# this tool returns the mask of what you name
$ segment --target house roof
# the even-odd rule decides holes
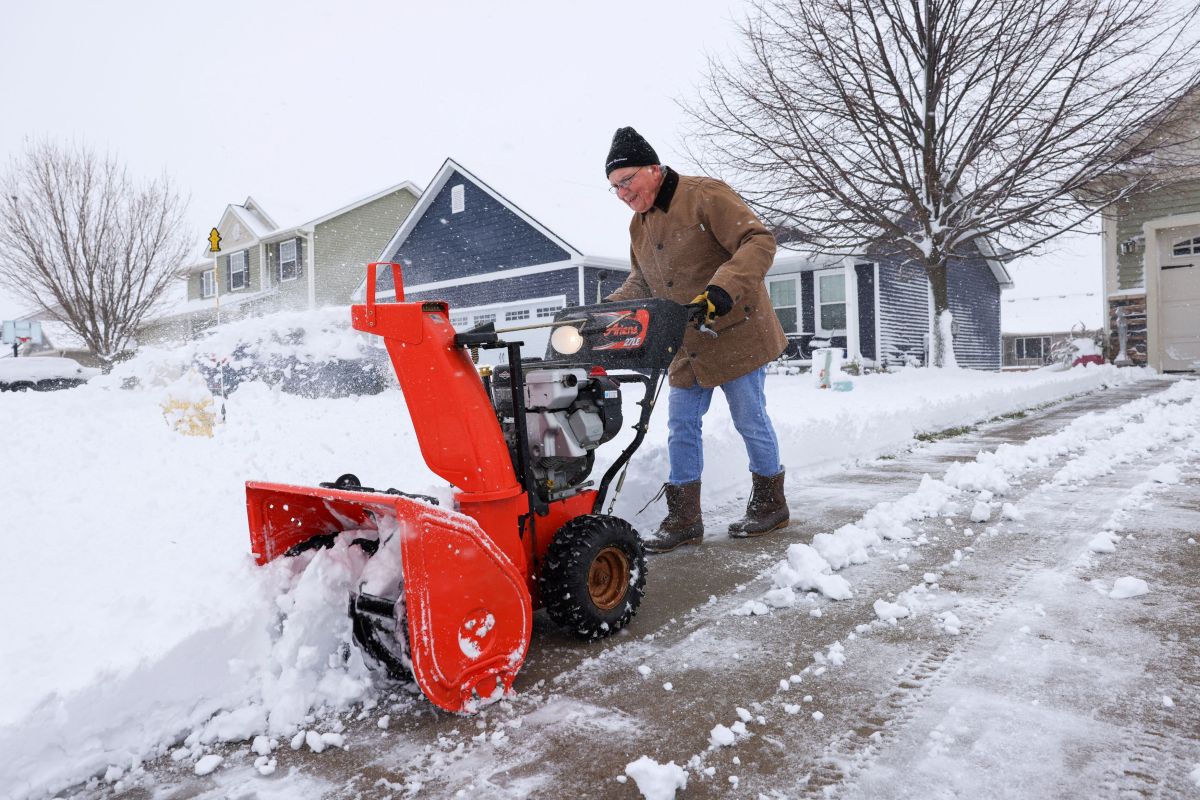
[[[835,255],[821,254],[782,247],[777,251],[772,272],[777,274],[835,268],[843,265],[844,257]],[[1014,285],[1012,277],[990,244],[983,239],[977,239],[981,243],[980,251],[997,281],[1001,289],[1011,289]],[[864,262],[871,261],[871,257],[863,256],[858,259]]]
[[[383,257],[397,249],[405,240],[454,174],[462,175],[553,242],[571,254],[572,258],[592,263],[628,268],[630,210],[607,193],[606,182],[598,177],[593,185],[558,177],[556,173],[541,171],[529,178],[529,164],[493,168],[494,174],[510,173],[504,195],[452,158],[447,158],[440,167],[409,216],[383,251]]]
[[[256,241],[274,241],[310,231],[314,226],[349,212],[398,191],[406,190],[419,199],[422,193],[420,189],[410,181],[404,181],[384,189],[359,198],[336,210],[288,227],[280,227],[251,196],[241,205],[228,205],[222,216],[221,224],[225,223],[226,218],[231,216],[244,225]],[[212,267],[213,256],[206,243],[195,261],[183,268],[183,277]],[[244,242],[244,238],[237,241]]]

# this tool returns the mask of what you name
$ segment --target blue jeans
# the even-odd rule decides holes
[[[734,425],[745,443],[751,471],[765,477],[772,477],[782,472],[777,439],[765,407],[765,368],[759,368],[744,376],[720,385],[725,395]],[[669,483],[677,485],[700,480],[703,470],[702,419],[710,405],[714,389],[695,385],[685,389],[671,387],[669,395],[668,446],[670,465]]]

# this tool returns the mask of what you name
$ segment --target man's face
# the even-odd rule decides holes
[[[616,189],[617,196],[636,213],[644,213],[652,207],[661,183],[661,174],[657,166],[644,166],[642,167],[624,167],[613,170],[608,177],[610,185]]]

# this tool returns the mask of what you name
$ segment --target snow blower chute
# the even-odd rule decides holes
[[[545,606],[551,618],[584,640],[610,635],[628,623],[640,604],[647,570],[639,536],[628,522],[601,511],[610,487],[644,438],[659,386],[695,309],[658,299],[565,308],[556,314],[546,358],[521,360],[521,341],[505,341],[491,323],[456,334],[445,301],[405,302],[399,265],[369,264],[365,303],[351,307],[354,329],[382,336],[400,383],[425,462],[455,488],[456,511],[437,506],[433,498],[365,487],[350,473],[317,488],[247,481],[247,504],[253,552],[259,565],[348,537],[371,556],[349,603],[355,639],[371,659],[397,679],[413,678],[431,702],[450,711],[468,711],[510,689],[529,646],[533,609]],[[622,425],[621,387],[634,382],[645,388],[634,437],[598,482],[589,480],[596,448],[616,436]],[[476,368],[469,350],[505,348],[508,361],[495,369]],[[377,267],[390,267],[397,301],[376,304]]]

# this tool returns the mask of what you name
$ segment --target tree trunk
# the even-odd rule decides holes
[[[949,310],[948,298],[947,265],[945,257],[934,249],[925,264],[925,268],[931,288],[934,310],[931,328],[931,352],[928,359],[930,366],[942,367],[947,364],[947,349],[953,346],[951,341],[943,341],[942,326],[939,324],[943,313]]]

